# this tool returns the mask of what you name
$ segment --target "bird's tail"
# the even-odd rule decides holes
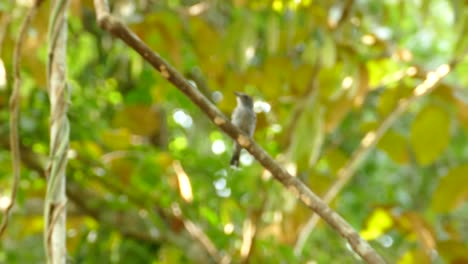
[[[238,167],[239,163],[239,160],[241,151],[241,147],[240,145],[236,143],[234,147],[234,151],[232,157],[230,161],[230,165],[236,167]]]

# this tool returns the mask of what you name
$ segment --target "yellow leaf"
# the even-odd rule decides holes
[[[367,67],[366,68],[364,64],[359,64],[359,70],[356,75],[357,86],[357,90],[354,96],[354,102],[353,102],[355,107],[361,107],[365,100],[368,92],[369,90],[369,73]]]
[[[400,164],[406,164],[409,160],[409,155],[407,147],[407,143],[405,137],[392,131],[388,131],[381,139],[377,147],[386,152],[389,157],[396,162]]]
[[[329,176],[327,173],[324,173],[316,171],[311,171],[308,176],[306,184],[312,189],[312,191],[320,196],[323,196],[330,187],[332,183],[334,180],[334,178]],[[297,207],[301,209],[302,211],[302,207]]]
[[[427,264],[431,263],[431,261],[429,257],[421,250],[410,250],[412,251],[408,251],[398,260],[397,264]]]
[[[468,253],[468,245],[462,241],[450,240],[446,240],[448,241],[441,241],[437,243],[437,249],[440,254],[444,259],[446,262],[444,263],[468,263],[468,257],[466,253],[467,251]]]
[[[407,234],[407,240],[411,240],[416,239],[423,248],[428,252],[435,249],[436,245],[436,239],[435,232],[430,224],[425,220],[423,216],[416,212],[412,211],[408,211],[400,214],[395,214],[393,218],[401,232]]]
[[[114,179],[118,179],[122,183],[125,185],[130,184],[130,177],[134,171],[136,166],[134,161],[127,157],[115,157],[117,158],[112,158],[109,162],[109,166],[111,173],[114,177]]]
[[[126,149],[130,146],[131,140],[131,136],[128,130],[126,129],[116,129],[118,130],[105,131],[101,133],[101,138],[103,143],[109,148],[113,150],[119,150]]]
[[[382,79],[388,78],[389,77],[393,75],[398,71],[401,70],[401,67],[394,59],[388,58],[389,59],[372,60],[367,63],[367,67],[369,72],[369,85],[373,87],[378,86],[382,84]]]
[[[467,132],[468,130],[468,103],[460,99],[456,99],[455,104],[457,108],[457,116],[458,120]]]
[[[432,207],[434,211],[439,212],[448,212],[454,209],[468,199],[468,164],[466,164],[461,166],[451,169],[446,176],[441,179],[433,195],[432,203]]]
[[[83,154],[84,154],[89,157],[93,158],[97,158],[103,155],[101,147],[96,142],[92,141],[72,141],[71,144],[71,148],[76,149],[78,153]]]
[[[166,169],[172,164],[173,160],[172,156],[167,152],[161,152],[155,156],[154,160],[158,165],[159,166],[165,169]]]
[[[411,131],[410,142],[417,160],[422,165],[428,165],[437,159],[442,153],[448,145],[450,137],[450,118],[444,110],[434,106],[428,106],[419,113],[412,124]]]
[[[338,170],[342,168],[346,163],[349,157],[342,151],[338,148],[332,148],[328,150],[327,150],[318,162],[317,165],[317,169],[320,171],[328,171],[335,175],[337,174]]]
[[[367,240],[372,240],[377,238],[384,234],[384,233],[394,225],[392,217],[386,209],[380,208],[375,209],[366,221],[366,227],[360,233],[363,238]]]
[[[386,88],[382,93],[379,98],[379,102],[377,108],[378,112],[383,116],[387,115],[390,113],[397,107],[398,103],[401,99],[406,97],[410,93],[409,90],[404,89],[404,87],[395,87],[391,88]]]
[[[336,100],[330,101],[326,103],[325,122],[325,130],[327,133],[333,131],[350,111],[352,107],[352,99],[349,99],[347,95],[343,95]]]
[[[148,136],[152,135],[159,130],[160,120],[160,116],[159,112],[154,110],[152,107],[143,105],[133,105],[131,106],[127,106],[117,113],[113,120],[113,124],[118,127],[124,127],[129,129],[132,133],[141,135]]]

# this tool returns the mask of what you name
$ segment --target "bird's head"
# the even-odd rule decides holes
[[[235,91],[237,92],[234,92],[237,98],[237,102],[239,106],[241,104],[243,105],[250,108],[253,108],[253,101],[252,97],[244,93]]]

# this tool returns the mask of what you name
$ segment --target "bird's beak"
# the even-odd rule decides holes
[[[235,91],[234,94],[239,97],[242,96],[242,93],[237,91]]]

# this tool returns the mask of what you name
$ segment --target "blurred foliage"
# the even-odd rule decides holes
[[[112,12],[123,19],[137,35],[178,69],[228,116],[235,106],[234,91],[243,91],[255,97],[258,120],[255,140],[321,196],[334,183],[338,170],[346,163],[366,132],[376,129],[425,77],[422,73],[455,59],[461,61],[434,92],[411,105],[392,125],[332,205],[346,219],[391,263],[468,263],[468,75],[468,59],[463,57],[468,47],[468,2],[461,0],[382,1],[265,0],[199,1],[188,0],[143,1],[116,0],[111,2]],[[248,258],[251,263],[359,263],[342,239],[327,225],[321,224],[313,231],[300,256],[293,255],[294,244],[311,212],[278,184],[247,153],[242,156],[242,169],[233,171],[228,165],[232,143],[181,93],[169,84],[133,51],[96,26],[92,0],[74,0],[69,7],[68,77],[72,92],[69,114],[71,125],[71,145],[68,173],[68,251],[75,263],[205,263],[208,258],[200,242],[184,229],[184,221],[191,221],[207,235],[221,254],[229,255],[235,264]],[[25,39],[21,69],[23,78],[20,130],[24,163],[17,203],[6,235],[1,242],[0,263],[37,263],[43,261],[42,232],[42,201],[45,191],[44,173],[49,147],[48,128],[50,117],[46,83],[46,37],[50,1],[45,1]],[[8,149],[8,100],[12,86],[12,53],[19,26],[27,10],[27,1],[1,1],[0,6],[1,37],[0,92],[0,204],[4,208],[10,190],[12,175],[10,153]],[[249,223],[254,226],[255,236],[247,258],[242,252]]]

